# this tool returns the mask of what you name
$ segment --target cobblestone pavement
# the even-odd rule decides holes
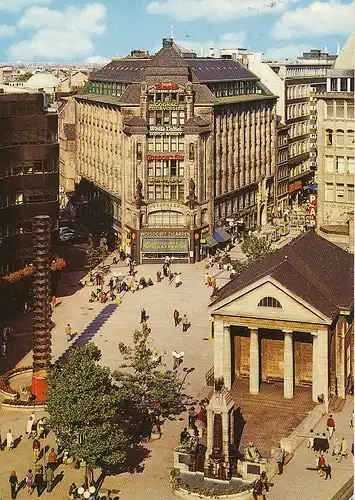
[[[118,345],[120,341],[131,343],[134,330],[140,327],[140,310],[144,307],[149,317],[148,324],[151,329],[152,346],[167,353],[162,357],[168,368],[172,367],[172,350],[185,352],[184,362],[180,367],[196,368],[188,376],[186,382],[189,393],[198,399],[203,397],[211,390],[205,384],[205,374],[213,365],[213,345],[209,339],[209,319],[207,308],[210,301],[211,289],[204,286],[204,264],[200,263],[195,265],[173,264],[173,270],[181,273],[182,285],[178,288],[166,279],[160,283],[156,283],[155,277],[158,266],[154,265],[138,266],[138,277],[152,277],[155,286],[133,293],[129,292],[123,296],[122,302],[91,340],[102,350],[102,363],[113,369],[118,368],[121,361]],[[173,464],[173,447],[177,444],[180,433],[187,419],[184,414],[181,420],[167,421],[162,428],[163,435],[160,440],[150,442],[147,446],[150,450],[150,457],[145,460],[143,473],[125,474],[105,479],[104,488],[113,488],[121,490],[120,499],[139,500],[146,495],[155,500],[169,500],[175,498],[169,487],[169,474]],[[105,305],[88,302],[92,287],[84,287],[76,291],[79,274],[73,273],[63,273],[63,284],[67,290],[73,290],[74,294],[61,297],[60,302],[53,315],[55,326],[52,332],[53,344],[53,358],[58,359],[68,347],[65,334],[65,325],[70,323],[74,332],[81,333],[103,309]],[[0,451],[0,498],[4,500],[10,498],[8,479],[10,473],[14,468],[21,480],[33,464],[31,445],[32,441],[25,439],[12,452]],[[63,472],[63,478],[56,486],[51,494],[44,492],[40,497],[66,500],[69,486],[73,480],[78,485],[83,481],[83,471],[78,471],[70,466],[59,466],[58,473]],[[29,412],[16,412],[0,409],[0,426],[3,436],[10,427],[15,437],[24,433]],[[179,311],[181,316],[186,313],[192,325],[185,334],[180,327],[174,327],[173,312],[176,307]],[[31,364],[31,355],[30,351],[18,364],[18,366]],[[221,286],[226,282],[227,274],[223,272],[217,279],[217,285]],[[17,494],[19,499],[28,497],[24,489]],[[116,271],[127,272],[127,267],[122,267]],[[51,446],[53,438],[50,434],[48,438]],[[219,272],[216,267],[212,271]]]

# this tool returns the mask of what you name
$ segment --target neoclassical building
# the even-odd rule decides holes
[[[184,262],[199,261],[205,254],[215,228],[224,224],[228,217],[243,219],[247,227],[261,226],[267,222],[267,213],[274,203],[274,178],[276,166],[276,133],[275,110],[276,98],[255,75],[236,61],[213,58],[198,58],[191,52],[185,53],[170,39],[164,39],[162,49],[152,57],[142,51],[135,51],[127,58],[114,60],[91,76],[83,92],[75,97],[76,157],[76,180],[79,185],[81,216],[97,221],[101,229],[107,231],[112,244],[121,244],[139,262],[153,262],[168,254]]]
[[[311,230],[250,267],[239,276],[218,290],[210,307],[214,325],[214,377],[224,376],[226,387],[230,388],[238,378],[249,378],[250,393],[257,394],[262,388],[262,382],[283,382],[285,398],[293,398],[295,386],[312,386],[312,401],[316,401],[321,394],[327,400],[333,393],[345,399],[347,383],[353,376],[353,255],[324,239]]]

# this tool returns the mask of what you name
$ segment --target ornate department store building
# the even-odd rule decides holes
[[[274,190],[276,126],[274,109],[277,97],[265,88],[256,76],[238,62],[228,59],[198,58],[191,52],[185,53],[170,39],[164,39],[162,49],[152,58],[146,52],[133,51],[130,57],[114,60],[91,76],[83,92],[75,97],[76,155],[76,180],[79,184],[81,214],[99,222],[114,244],[122,245],[137,262],[150,262],[161,258],[168,254],[185,262],[199,261],[208,249],[216,245],[214,230],[225,223],[226,218],[243,219],[246,227],[251,228],[265,224],[274,202]],[[219,240],[227,237],[222,231]]]

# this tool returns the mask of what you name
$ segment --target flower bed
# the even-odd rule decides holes
[[[34,266],[31,264],[21,269],[7,275],[2,278],[5,281],[9,283],[14,283],[26,278],[31,277],[34,273]],[[60,271],[66,267],[66,261],[62,258],[58,258],[52,262],[50,267],[51,271]]]
[[[0,392],[1,392],[6,396],[15,396],[19,393],[10,386],[9,381],[13,376],[23,372],[30,371],[32,371],[32,366],[24,366],[26,367],[21,367],[10,370],[6,372],[0,376]]]

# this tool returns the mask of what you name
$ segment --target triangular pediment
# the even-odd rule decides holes
[[[330,324],[331,320],[318,310],[298,296],[286,289],[276,280],[269,276],[264,277],[264,278],[241,290],[215,305],[210,307],[211,314],[217,314],[229,316],[237,316],[268,319],[284,321],[290,321],[323,324]],[[258,305],[261,300],[266,297],[272,297],[277,300],[282,307],[266,307]]]

